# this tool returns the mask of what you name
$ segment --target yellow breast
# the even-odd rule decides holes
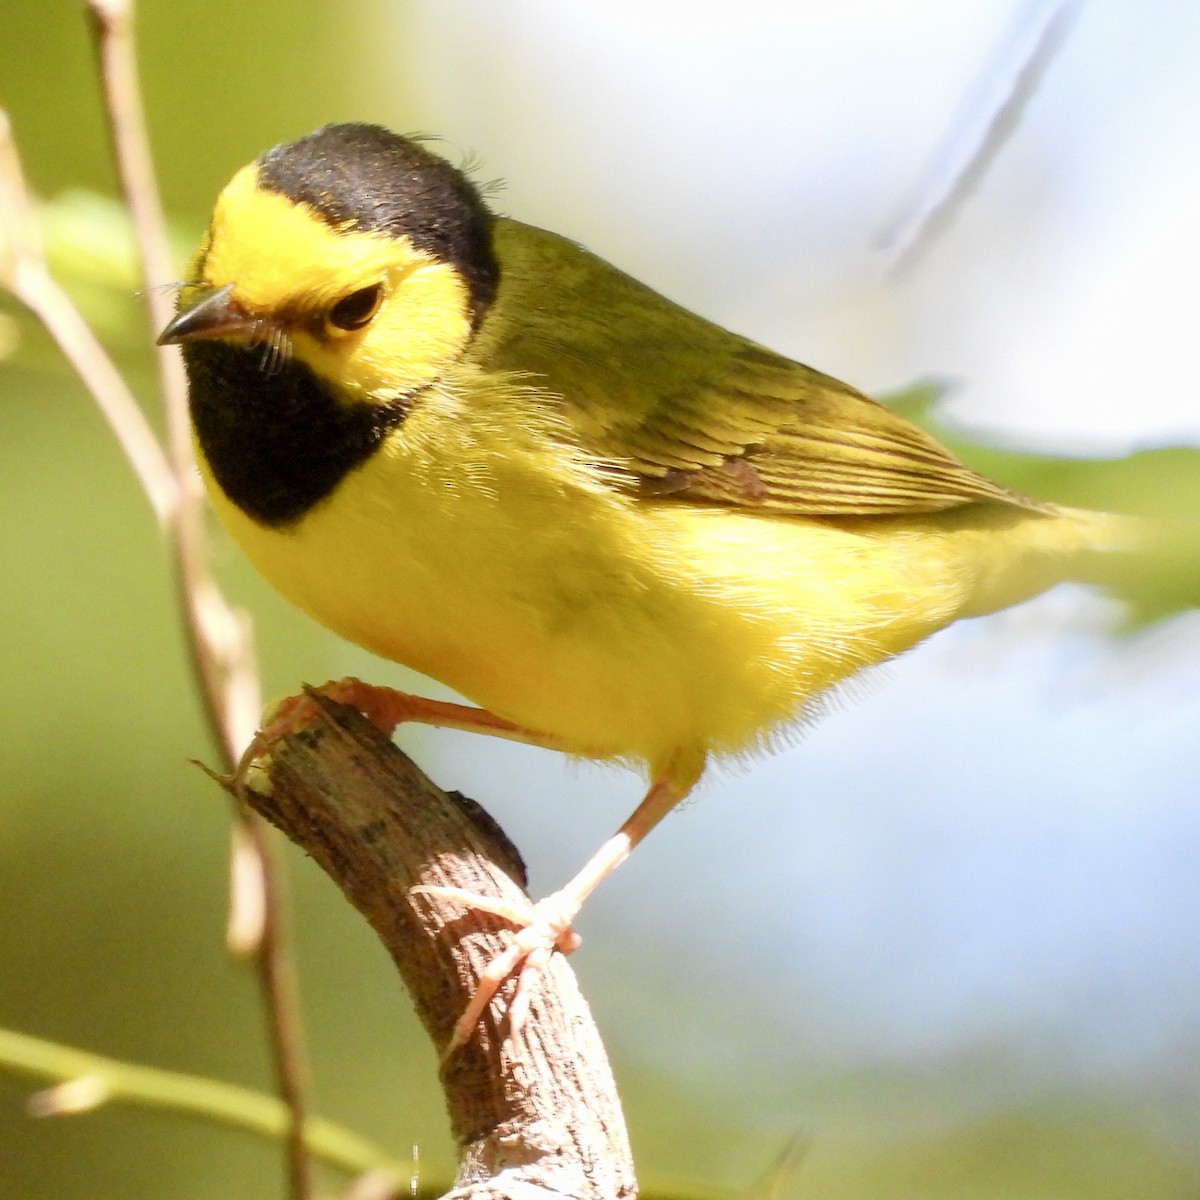
[[[503,387],[483,396],[477,379],[468,404],[462,383],[431,393],[376,453],[292,529],[268,529],[247,518],[210,484],[214,505],[255,566],[284,595],[342,637],[432,677],[501,716],[560,739],[583,755],[641,760],[654,769],[683,747],[733,753],[750,747],[846,676],[911,646],[956,617],[1009,603],[1050,583],[1057,548],[1081,537],[1068,520],[1010,509],[983,516],[979,507],[917,518],[802,519],[619,495],[557,442],[528,396]]]

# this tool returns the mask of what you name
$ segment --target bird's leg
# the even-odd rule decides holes
[[[470,1040],[478,1021],[506,978],[517,971],[518,982],[508,1014],[511,1034],[518,1031],[526,1018],[537,977],[556,949],[568,954],[581,943],[571,924],[591,892],[629,856],[635,846],[690,792],[702,773],[706,756],[702,751],[678,754],[658,770],[644,798],[624,824],[595,853],[569,883],[540,902],[515,905],[452,887],[417,885],[410,892],[444,898],[500,917],[519,927],[511,946],[487,966],[443,1053],[444,1059]],[[526,729],[481,708],[428,699],[348,678],[315,689],[328,698],[358,709],[389,737],[401,723],[412,722],[482,733],[531,745],[579,754],[579,747],[568,748],[552,736]],[[314,703],[307,694],[287,699],[277,706],[244,755],[234,779],[246,786],[246,775],[279,737],[303,728],[314,714]]]
[[[299,732],[317,716],[317,707],[310,694],[314,691],[329,699],[357,709],[389,738],[402,723],[411,722],[486,734],[508,740],[562,752],[582,753],[577,747],[570,750],[556,738],[525,728],[481,708],[419,697],[390,688],[369,685],[351,676],[287,698],[270,708],[262,726],[247,746],[230,780],[234,789],[255,788],[263,774],[261,761],[268,755],[274,742],[286,734]]]
[[[508,1014],[511,1035],[518,1032],[526,1018],[537,977],[556,949],[568,954],[581,943],[571,924],[589,896],[629,855],[640,842],[691,790],[704,767],[704,754],[679,755],[653,782],[639,806],[612,837],[607,840],[568,884],[536,904],[516,906],[451,887],[417,886],[410,891],[456,901],[472,908],[492,913],[522,927],[514,936],[512,946],[495,958],[481,974],[475,994],[456,1024],[451,1038],[443,1052],[444,1059],[469,1040],[482,1014],[506,978],[514,972],[520,973]]]
[[[351,676],[341,680],[327,683],[314,690],[329,699],[357,709],[386,735],[391,736],[400,724],[411,722],[481,733],[544,748],[565,751],[566,747],[553,737],[519,726],[484,709],[412,695],[391,688],[369,685]],[[315,705],[307,693],[287,698],[275,706],[243,758],[245,764],[268,750],[272,742],[287,733],[299,730],[315,715]]]
[[[228,783],[236,793],[264,788],[266,775],[264,760],[268,758],[272,746],[280,737],[303,730],[319,714],[312,692],[359,710],[389,738],[400,724],[411,722],[486,734],[517,742],[565,752],[567,748],[556,738],[527,729],[481,708],[419,697],[390,688],[373,686],[351,676],[285,699],[269,709],[261,728],[250,741]]]

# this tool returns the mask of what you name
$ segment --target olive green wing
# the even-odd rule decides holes
[[[496,309],[481,332],[480,351],[491,365],[533,377],[563,401],[573,440],[619,486],[645,494],[752,507],[784,514],[837,516],[935,512],[982,500],[1027,506],[1032,503],[967,468],[916,426],[841,382],[785,358],[696,316],[563,238],[509,221],[500,221],[496,241],[502,267]]]
[[[783,513],[830,516],[935,512],[978,501],[1027,503],[1013,493],[967,468],[922,430],[839,381],[746,342],[719,377],[685,395],[671,394],[632,425],[610,428],[597,444],[603,455],[622,461],[643,492],[750,506]]]

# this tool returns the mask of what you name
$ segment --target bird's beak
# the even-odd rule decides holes
[[[158,337],[157,344],[161,346],[210,339],[253,341],[262,334],[265,322],[246,313],[232,296],[233,284],[216,289],[207,289],[199,300],[177,314]]]

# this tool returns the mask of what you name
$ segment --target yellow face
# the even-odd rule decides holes
[[[335,386],[337,394],[366,402],[381,402],[401,397],[433,381],[461,354],[471,334],[469,292],[458,271],[415,247],[407,238],[331,226],[307,206],[258,187],[257,168],[253,163],[237,173],[219,197],[206,241],[198,257],[199,275],[192,283],[210,288],[231,287],[230,300],[245,314],[264,323],[252,336],[266,343],[284,334],[292,355]]]

